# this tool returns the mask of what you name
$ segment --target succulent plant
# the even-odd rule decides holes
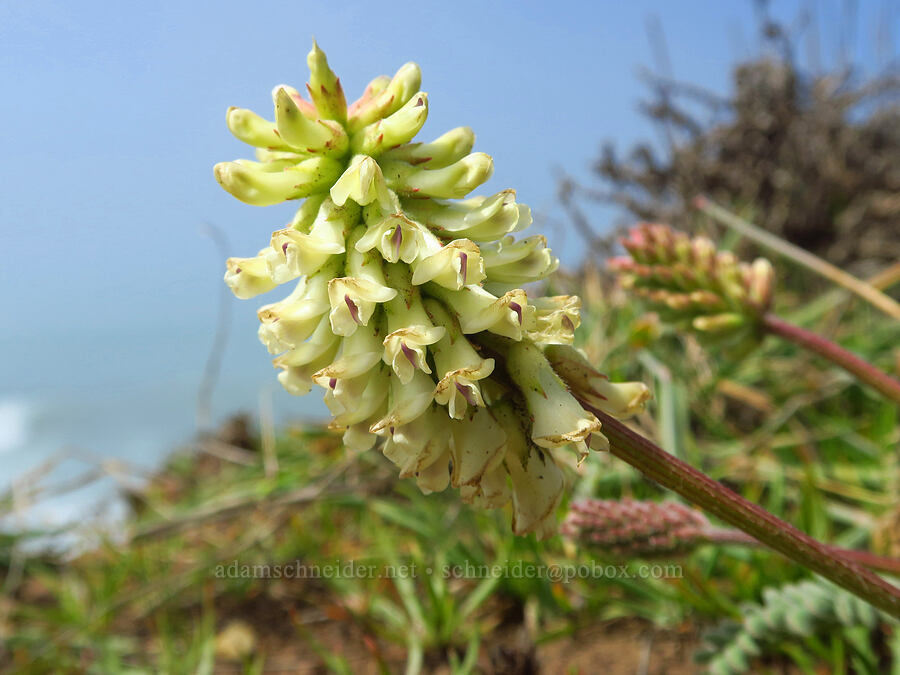
[[[704,237],[691,238],[687,234],[664,225],[643,223],[634,227],[621,242],[631,256],[610,259],[609,265],[620,273],[623,285],[645,301],[659,314],[661,319],[688,327],[707,343],[725,343],[737,348],[751,348],[757,344],[764,332],[759,324],[771,305],[774,276],[772,265],[765,258],[758,258],[751,263],[739,262],[731,252],[718,251],[712,241]]]
[[[259,206],[303,198],[294,218],[254,257],[228,259],[225,280],[239,298],[250,298],[290,282],[294,287],[287,297],[259,309],[259,337],[273,355],[281,383],[291,394],[302,395],[318,384],[349,449],[368,449],[383,436],[383,453],[426,492],[458,487],[465,501],[492,509],[513,502],[513,528],[518,534],[555,532],[555,511],[563,491],[564,477],[551,452],[565,445],[604,447],[598,419],[580,406],[543,352],[548,345],[558,346],[558,364],[584,359],[570,344],[580,320],[577,296],[529,298],[521,285],[547,278],[559,265],[542,236],[513,237],[532,222],[529,208],[517,203],[512,189],[489,196],[464,197],[492,176],[493,162],[488,154],[471,152],[475,138],[469,127],[458,127],[429,142],[414,142],[428,115],[428,95],[420,90],[419,66],[408,62],[392,77],[376,77],[357,101],[347,106],[342,88],[316,44],[308,55],[310,101],[286,84],[274,88],[274,122],[240,108],[229,108],[226,121],[235,137],[255,147],[257,161],[239,160],[217,164],[214,174],[223,188],[242,201]],[[614,385],[595,373],[604,390],[594,398],[600,408],[620,415],[634,413],[646,398],[646,387],[637,383]]]

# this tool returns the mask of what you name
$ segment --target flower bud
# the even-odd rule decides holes
[[[306,59],[310,70],[310,79],[307,87],[311,98],[320,116],[325,119],[337,121],[341,126],[347,122],[347,106],[345,96],[339,80],[330,68],[325,55],[314,41],[312,48]]]
[[[523,229],[532,223],[530,208],[526,206],[515,203],[515,190],[505,190],[491,197],[475,197],[459,202],[447,202],[435,199],[425,200],[406,200],[405,208],[415,219],[445,236],[464,237],[477,241],[491,241],[500,238],[509,233]]]
[[[520,289],[513,290],[499,298],[477,286],[467,286],[459,291],[451,291],[436,285],[429,285],[428,290],[431,295],[443,301],[450,311],[456,316],[463,333],[468,334],[478,333],[486,330],[516,340],[521,340],[525,330],[533,328],[534,316],[534,307],[528,304],[525,292]]]
[[[383,154],[383,159],[405,162],[412,165],[427,169],[436,169],[445,167],[461,159],[470,153],[474,145],[475,135],[470,127],[457,127],[429,143],[408,143],[389,150]]]
[[[506,236],[490,245],[485,245],[482,250],[485,268],[493,282],[511,284],[520,284],[544,278],[558,269],[559,261],[546,246],[546,238],[541,234],[516,242],[512,236]]]
[[[396,428],[388,436],[382,453],[400,469],[399,478],[407,478],[419,475],[440,459],[448,456],[450,445],[450,423],[443,411],[434,406],[410,423]],[[443,469],[447,468],[446,461]]]
[[[348,136],[342,127],[336,122],[321,119],[311,120],[303,114],[292,97],[284,87],[276,92],[276,122],[278,135],[290,146],[303,152],[333,156],[344,155],[349,142]]]
[[[480,284],[486,277],[480,250],[474,243],[467,239],[458,239],[450,242],[426,257],[419,257],[413,268],[412,284],[421,285],[430,281],[452,290],[461,290],[464,286],[472,284]]]
[[[762,258],[750,265],[740,262],[728,251],[718,252],[710,240],[703,237],[691,239],[685,234],[661,225],[642,224],[634,228],[622,243],[631,255],[631,259],[615,259],[609,262],[611,267],[620,272],[623,286],[646,300],[662,319],[693,328],[706,343],[727,343],[732,350],[744,350],[759,341],[759,323],[771,304],[774,275],[771,265]]]
[[[318,274],[308,279],[301,280],[290,295],[279,301],[262,307],[258,312],[260,323],[259,338],[267,347],[270,353],[280,353],[293,348],[307,339],[319,325],[323,316],[328,310],[327,284],[329,280],[328,270],[323,274]]]
[[[740,314],[734,313],[726,313],[710,316],[701,316],[695,317],[690,324],[697,330],[702,332],[715,334],[720,333],[732,333],[743,327],[745,322],[745,317]]]
[[[367,106],[369,106],[376,96],[386,89],[392,79],[385,75],[375,77],[367,86],[362,96],[358,99],[348,106],[348,127],[359,111]]]
[[[303,161],[296,165],[277,172],[268,172],[263,169],[263,165],[253,162],[222,162],[215,166],[215,176],[220,185],[239,200],[252,205],[263,206],[308,196],[324,186],[330,185],[340,173],[341,164],[335,160],[323,157],[315,157]]]
[[[278,284],[271,278],[266,262],[266,256],[270,249],[262,249],[257,256],[250,258],[229,258],[226,263],[227,270],[225,276],[225,281],[236,297],[243,299],[248,299],[273,289]]]
[[[578,397],[592,406],[617,418],[624,419],[642,411],[650,396],[650,390],[641,382],[610,382],[607,376],[597,371],[585,357],[581,351],[566,345],[550,345],[544,349],[544,355],[551,364],[553,369]]]
[[[551,448],[582,441],[589,435],[600,431],[600,423],[593,415],[582,408],[553,369],[540,349],[529,341],[514,342],[507,340],[500,343],[505,348],[506,372],[521,391],[532,420],[531,437],[534,443],[542,447]]]
[[[414,63],[408,63],[401,67],[383,90],[370,97],[368,101],[360,104],[349,117],[347,125],[349,131],[354,134],[364,127],[398,110],[411,99],[414,94],[420,90],[421,80],[421,72],[418,65]]]
[[[231,107],[227,110],[226,119],[228,128],[238,140],[258,148],[264,148],[276,150],[289,150],[290,146],[279,136],[275,124],[246,109]]]
[[[354,134],[350,142],[352,151],[374,157],[380,155],[386,150],[408,142],[416,135],[425,123],[428,113],[428,102],[427,93],[420,92],[414,96],[401,108],[389,116],[379,120],[363,128]]]
[[[423,169],[401,162],[385,160],[382,167],[388,186],[400,194],[444,198],[459,198],[463,197],[489,179],[493,172],[493,159],[485,153],[473,153],[441,169]]]
[[[281,84],[274,87],[271,92],[273,104],[277,105],[277,98],[280,90],[286,91],[291,97],[298,108],[308,119],[313,120],[319,119],[320,115],[316,109],[315,105],[310,102],[305,100],[297,89],[289,85]]]
[[[556,533],[555,513],[563,494],[565,483],[564,476],[548,451],[538,447],[529,441],[527,434],[521,425],[522,416],[509,405],[499,405],[495,413],[507,437],[507,447],[504,462],[512,484],[513,517],[512,528],[516,535],[535,533],[539,540]]]
[[[748,300],[762,310],[766,309],[771,305],[772,293],[774,282],[774,269],[769,261],[763,258],[757,258],[752,264],[747,274]]]
[[[452,436],[450,451],[452,463],[451,476],[451,485],[455,487],[476,485],[480,483],[483,476],[503,461],[507,440],[506,434],[491,412],[484,408],[479,408],[471,410],[462,422],[457,422],[451,425]]]

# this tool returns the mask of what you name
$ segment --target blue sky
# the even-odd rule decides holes
[[[622,148],[653,133],[636,109],[644,90],[635,73],[653,61],[645,25],[656,16],[665,31],[674,76],[726,91],[730,66],[759,49],[753,7],[749,1],[504,2],[253,2],[125,3],[32,1],[0,4],[0,124],[4,154],[0,170],[0,306],[4,319],[0,325],[0,399],[15,397],[66,407],[80,429],[103,428],[112,418],[184,435],[191,427],[193,398],[213,331],[224,263],[200,225],[213,222],[227,234],[232,255],[253,255],[290,216],[290,205],[262,209],[241,204],[222,191],[213,179],[212,164],[249,154],[225,129],[225,109],[234,104],[271,116],[270,89],[279,82],[303,86],[311,37],[315,36],[353,99],[375,74],[391,74],[409,59],[420,63],[432,113],[422,135],[429,139],[456,125],[471,125],[478,135],[477,148],[495,156],[495,176],[481,191],[517,187],[520,199],[548,218],[559,220],[553,175],[555,166],[584,179],[602,140],[613,139]],[[257,302],[234,302],[232,331],[215,412],[256,405],[260,385],[275,380],[264,350],[255,340]],[[861,2],[852,48],[865,66],[877,64],[876,26],[896,32],[897,10],[885,13],[885,2]],[[817,2],[822,49],[838,43],[843,2]],[[574,233],[552,231],[551,243],[567,262],[577,262],[580,244]],[[276,405],[303,413],[323,409],[312,403],[291,401],[279,391]],[[778,2],[778,17],[796,17],[803,2]],[[74,428],[66,438],[85,443],[100,442]]]

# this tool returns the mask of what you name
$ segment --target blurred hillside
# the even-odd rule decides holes
[[[758,225],[830,261],[864,275],[900,258],[900,64],[895,57],[887,60],[880,72],[865,76],[840,53],[827,71],[809,65],[813,57],[799,58],[811,27],[802,36],[762,14],[760,22],[761,55],[733,68],[732,93],[725,98],[697,83],[677,82],[667,75],[664,56],[659,71],[645,76],[651,93],[640,109],[653,124],[662,143],[646,140],[624,153],[608,141],[594,165],[593,182],[589,187],[566,182],[561,188],[565,201],[580,196],[625,208],[625,222],[635,219],[667,223],[688,231],[696,227],[696,213],[691,207],[692,199],[702,194],[739,212]],[[849,40],[850,25],[844,25],[841,41]]]

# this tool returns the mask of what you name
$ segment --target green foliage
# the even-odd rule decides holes
[[[897,622],[851,594],[823,580],[808,580],[779,589],[767,588],[763,594],[763,604],[742,607],[742,623],[731,622],[723,623],[706,635],[706,644],[697,653],[698,661],[706,663],[709,672],[714,675],[726,675],[749,672],[754,660],[768,654],[782,652],[792,657],[801,669],[809,663],[809,656],[794,658],[810,651],[832,665],[834,673],[842,669],[848,657],[857,673],[880,673],[880,658],[873,647],[871,637],[880,622],[893,624],[896,630]],[[830,650],[823,646],[829,644],[841,646]]]
[[[265,468],[254,437],[241,448],[244,464],[195,453],[178,454],[133,502],[134,510],[115,537],[89,532],[100,544],[69,560],[40,550],[39,540],[57,532],[25,532],[0,539],[0,668],[14,672],[191,673],[231,666],[233,672],[254,673],[302,664],[336,673],[359,672],[361,663],[373,663],[379,672],[429,672],[444,666],[455,673],[492,672],[491,656],[501,647],[511,651],[509,635],[526,635],[514,648],[526,664],[541,659],[558,644],[568,660],[592,646],[578,637],[581,629],[627,617],[653,624],[660,635],[682,626],[689,641],[695,626],[718,625],[736,640],[746,605],[768,605],[773,589],[790,588],[805,572],[765,549],[706,545],[679,559],[652,561],[681,565],[681,574],[653,580],[609,575],[561,580],[509,572],[517,562],[529,569],[624,564],[632,571],[644,562],[578,550],[558,537],[542,542],[509,533],[509,510],[479,511],[446,494],[422,495],[412,482],[397,480],[393,466],[377,451],[349,454],[335,435],[311,426],[283,429],[274,440],[275,470]],[[890,524],[900,498],[899,433],[896,407],[783,342],[768,339],[748,358],[731,363],[683,336],[660,332],[597,271],[588,269],[575,281],[560,280],[548,291],[579,293],[585,309],[579,345],[615,379],[652,383],[656,395],[647,412],[634,420],[642,433],[770,511],[823,540],[841,546],[876,550],[876,543],[894,541]],[[784,641],[743,637],[742,648],[753,642],[775,670],[787,661],[809,672],[824,665],[833,672],[885,672],[897,661],[897,632],[881,619],[872,627],[858,623],[866,608],[843,608],[835,599],[831,624],[795,610],[780,619]],[[817,302],[781,296],[778,313],[838,340],[871,361],[889,367],[897,329],[879,314],[830,294]],[[572,495],[601,498],[672,499],[671,495],[606,453],[593,453],[576,471],[574,457],[567,471]],[[235,560],[247,565],[321,565],[351,562],[373,566],[377,574],[294,579],[216,575]],[[226,659],[219,644],[225,627],[236,617],[249,623],[257,643],[236,661]],[[542,662],[547,672],[567,672],[567,662]],[[475,574],[435,573],[468,564]],[[0,515],[8,512],[13,502],[0,496]],[[405,566],[416,575],[385,573]],[[496,565],[502,573],[476,573]]]

